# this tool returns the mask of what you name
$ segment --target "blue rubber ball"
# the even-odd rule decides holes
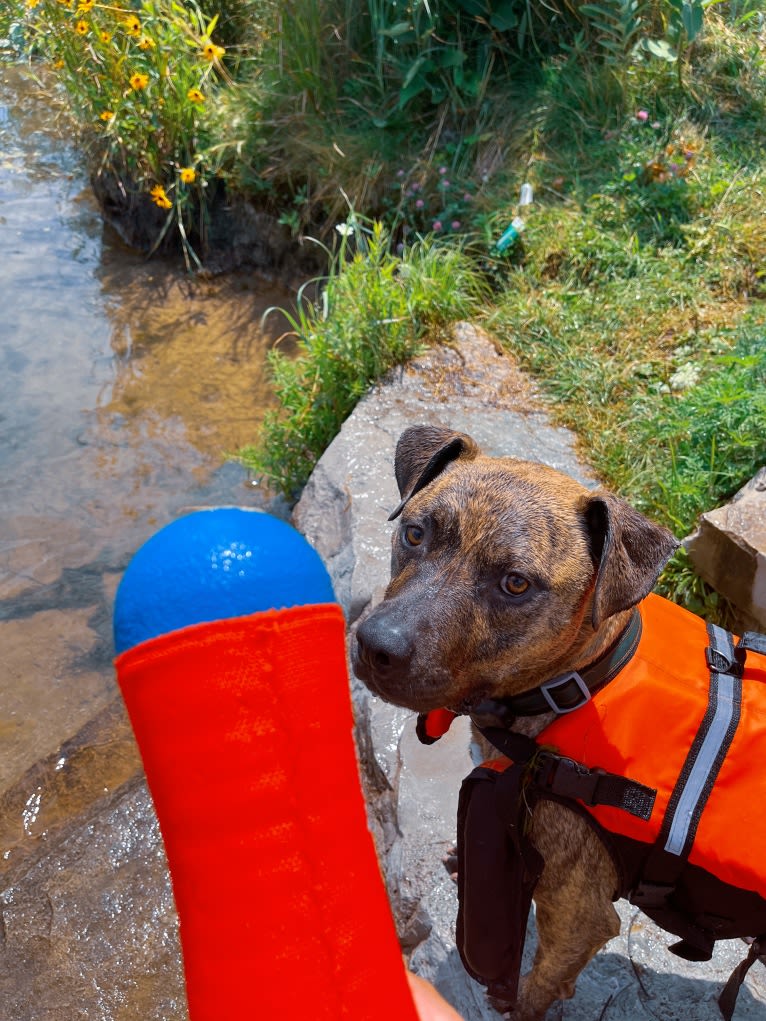
[[[117,591],[114,613],[114,641],[118,654],[147,640],[196,623],[240,617],[268,609],[336,601],[329,576],[316,551],[292,526],[261,511],[238,508],[218,508],[190,513],[161,529],[134,554]]]

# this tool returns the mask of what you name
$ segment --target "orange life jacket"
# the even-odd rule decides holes
[[[655,844],[662,832],[664,849],[715,875],[728,884],[766,896],[766,769],[762,756],[766,753],[766,656],[750,651],[744,659],[741,676],[709,669],[706,654],[709,636],[704,621],[668,600],[651,594],[640,606],[643,628],[637,651],[619,674],[576,711],[560,716],[540,734],[536,740],[589,767],[620,774],[657,790],[651,817],[645,820],[606,804],[585,807],[606,830],[646,844]]]

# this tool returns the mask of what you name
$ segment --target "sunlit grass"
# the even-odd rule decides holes
[[[391,252],[390,239],[379,222],[367,228],[355,216],[345,230],[342,243],[317,301],[299,300],[296,312],[280,310],[287,317],[298,348],[297,356],[286,357],[277,347],[269,360],[281,409],[267,417],[259,444],[242,452],[243,461],[288,497],[294,498],[313,467],[359,399],[389,369],[413,356],[421,348],[426,332],[433,341],[447,324],[475,313],[487,295],[487,286],[467,255],[457,247],[421,240],[398,255]]]

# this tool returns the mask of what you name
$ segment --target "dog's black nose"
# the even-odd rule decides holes
[[[406,672],[409,666],[413,650],[411,633],[410,629],[395,622],[377,617],[373,614],[357,630],[358,662],[379,676],[395,677]]]

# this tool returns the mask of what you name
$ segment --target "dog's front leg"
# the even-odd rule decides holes
[[[532,832],[534,842],[546,862],[535,893],[538,946],[532,970],[522,979],[518,1004],[510,1015],[513,1021],[540,1021],[554,1001],[571,997],[574,993],[576,979],[587,963],[604,944],[619,933],[620,923],[612,902],[617,880],[613,863],[604,846],[589,826],[576,814],[555,804],[543,801],[535,810]]]

